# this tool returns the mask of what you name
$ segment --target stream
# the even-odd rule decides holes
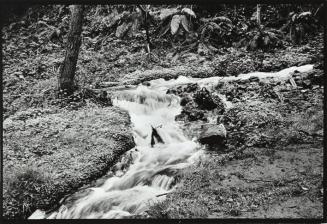
[[[150,87],[140,85],[134,89],[119,91],[113,101],[114,105],[124,109],[129,112],[133,126],[133,133],[136,147],[128,151],[115,166],[114,174],[108,177],[100,186],[83,189],[63,200],[58,209],[49,213],[37,209],[28,219],[99,219],[126,218],[144,214],[150,206],[164,200],[167,194],[175,189],[178,184],[176,177],[180,170],[184,169],[199,159],[204,153],[201,145],[185,136],[174,118],[181,112],[180,97],[165,93],[168,88],[175,85],[196,82],[201,86],[209,86],[221,81],[221,77],[216,77],[201,79],[179,77],[178,79],[165,81],[161,79],[150,81]],[[307,65],[299,67],[294,67],[275,73],[254,73],[225,78],[230,80],[247,78],[252,76],[263,77],[272,77],[284,79],[288,78],[291,72],[298,70],[302,72],[311,70],[313,66]],[[154,127],[161,138],[150,138]]]
[[[179,170],[183,169],[191,164],[202,154],[203,150],[199,150],[201,146],[197,143],[185,137],[179,126],[175,121],[175,116],[181,112],[180,100],[177,96],[165,94],[165,88],[160,90],[147,87],[141,85],[133,90],[127,90],[120,92],[114,101],[114,105],[127,110],[129,112],[133,126],[133,133],[136,147],[127,152],[123,158],[115,167],[117,168],[114,175],[106,180],[101,186],[88,188],[80,191],[77,195],[64,200],[58,210],[46,215],[38,210],[28,218],[33,219],[45,218],[52,219],[99,219],[124,218],[142,214],[153,204],[165,199],[167,193],[171,192],[176,185],[175,177]],[[151,140],[152,127],[154,127],[163,142],[163,144],[155,138],[151,146]]]

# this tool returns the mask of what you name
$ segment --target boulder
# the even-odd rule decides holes
[[[150,86],[152,84],[148,81],[145,81],[141,84],[145,86]]]
[[[186,96],[182,98],[180,102],[180,105],[183,106],[184,106],[188,103],[192,101],[192,98],[190,96]]]
[[[197,91],[194,95],[194,100],[197,104],[200,109],[208,110],[212,110],[216,108],[217,106],[217,105],[214,100],[213,101],[212,95],[204,86],[201,90]]]
[[[224,145],[227,133],[225,128],[223,124],[218,124],[220,125],[214,124],[205,124],[201,126],[202,130],[198,139],[201,144],[210,145],[208,146]]]
[[[193,110],[195,111],[191,111],[191,112],[188,116],[188,120],[191,121],[201,120],[205,119],[206,120],[205,116],[203,112],[198,110]]]
[[[258,82],[261,80],[259,78],[255,76],[251,76],[249,79],[250,82]]]
[[[166,94],[174,94],[179,96],[183,96],[187,93],[191,93],[194,92],[200,88],[198,84],[196,83],[189,83],[191,84],[186,84],[175,86],[167,90]]]
[[[185,107],[184,107],[181,113],[182,114],[177,115],[175,118],[176,121],[183,121],[185,122],[190,121],[203,120],[207,120],[207,119],[203,111],[199,110],[195,108],[191,108],[187,106]]]
[[[192,83],[185,85],[183,89],[183,91],[188,92],[186,93],[194,92],[199,89],[199,85],[196,83]]]
[[[311,81],[312,80],[307,79],[303,81],[303,87],[308,88],[310,88],[312,84]]]

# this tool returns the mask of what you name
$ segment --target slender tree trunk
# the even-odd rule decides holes
[[[141,11],[144,17],[144,24],[146,33],[147,45],[147,49],[149,54],[151,52],[152,44],[150,39],[149,28],[150,21],[148,20],[150,19],[149,16],[149,11],[144,9],[143,8],[141,5],[137,5],[137,6]]]
[[[260,28],[261,25],[261,5],[259,4],[257,4],[257,23]]]
[[[74,78],[79,51],[80,46],[81,44],[81,40],[82,24],[84,5],[74,5],[71,9],[71,18],[70,27],[67,40],[65,58],[60,71],[59,84],[59,89],[66,91],[68,95],[72,94],[75,89]]]

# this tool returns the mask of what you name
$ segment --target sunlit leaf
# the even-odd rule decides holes
[[[159,16],[160,20],[164,20],[168,17],[178,12],[179,11],[175,8],[169,8],[165,9],[161,10],[161,11]]]
[[[191,16],[192,17],[196,18],[196,15],[195,14],[191,9],[187,8],[183,8],[182,11],[182,13],[185,13]]]
[[[188,21],[185,15],[181,15],[183,16],[180,16],[181,20],[181,23],[184,28],[187,32],[190,32],[190,26]]]
[[[174,35],[177,33],[179,26],[181,22],[181,16],[179,15],[174,15],[171,21],[171,25],[170,23],[171,29],[171,34]]]

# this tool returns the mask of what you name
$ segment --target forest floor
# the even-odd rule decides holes
[[[231,96],[233,106],[220,116],[219,121],[225,125],[227,132],[227,146],[225,150],[215,148],[207,151],[206,157],[190,169],[181,174],[182,184],[172,193],[167,196],[167,200],[154,206],[148,213],[150,217],[161,218],[316,218],[322,218],[323,204],[323,187],[322,183],[323,161],[323,87],[318,85],[305,87],[301,86],[293,87],[287,82],[283,84],[271,83],[259,85],[259,80],[245,83],[226,83],[216,88],[216,92]],[[194,121],[185,123],[187,130],[191,129]],[[322,76],[323,72],[318,70],[310,72]],[[281,97],[274,93],[282,94]],[[210,112],[202,111],[206,114]]]
[[[3,62],[4,69],[3,78],[4,137],[3,144],[4,180],[4,218],[27,218],[36,208],[48,209],[67,193],[71,192],[105,173],[109,166],[113,164],[117,157],[134,146],[131,133],[129,115],[116,107],[106,107],[90,102],[78,102],[63,105],[56,99],[57,79],[59,68],[64,56],[64,46],[62,42],[53,42],[48,39],[49,28],[42,23],[32,22],[28,24],[22,19],[4,27]],[[244,112],[242,119],[255,118],[257,112],[271,110],[278,114],[289,124],[269,134],[267,124],[265,128],[269,136],[287,132],[285,143],[278,145],[274,138],[272,146],[266,138],[267,147],[257,146],[257,142],[241,151],[236,143],[244,144],[239,127],[232,128],[225,125],[231,139],[235,139],[235,150],[224,154],[210,153],[210,157],[183,175],[184,186],[168,197],[165,203],[158,205],[148,213],[154,217],[216,217],[318,217],[322,215],[322,143],[318,133],[322,128],[322,101],[323,91],[320,87],[310,85],[307,89],[294,89],[287,88],[282,105],[276,98],[267,104],[267,97],[253,107],[249,107],[249,101],[258,102],[255,98],[244,101],[236,102],[238,111],[228,111],[234,119],[240,119],[240,112]],[[132,40],[120,40],[112,36],[99,35],[95,39],[84,35],[78,62],[76,76],[80,88],[103,89],[110,86],[127,86],[158,78],[170,79],[182,75],[196,77],[204,77],[234,75],[256,71],[276,71],[293,66],[322,63],[322,35],[318,35],[305,45],[291,46],[266,53],[258,53],[232,48],[221,49],[221,53],[210,56],[202,56],[194,53],[176,54],[167,42],[158,40],[151,55],[147,54],[144,47],[145,42],[143,35]],[[258,141],[260,132],[254,124],[247,124],[251,127],[248,133],[253,141]],[[303,138],[296,125],[300,125],[307,132],[308,124],[312,134],[305,134],[304,142],[297,142]],[[244,86],[240,85],[227,90],[244,91]],[[299,105],[304,106],[292,114],[285,111],[291,111]],[[310,124],[300,123],[309,119]],[[308,100],[310,105],[306,107]]]

